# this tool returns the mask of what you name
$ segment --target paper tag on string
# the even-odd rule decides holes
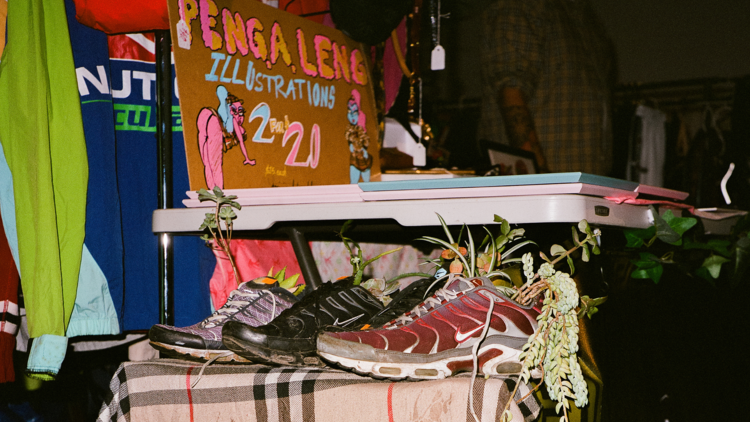
[[[431,70],[441,70],[445,69],[445,51],[443,47],[439,44],[434,47],[431,53]]]

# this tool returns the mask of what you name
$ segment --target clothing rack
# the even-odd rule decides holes
[[[616,109],[622,106],[637,104],[646,104],[665,111],[679,111],[704,108],[708,106],[717,107],[731,105],[734,99],[735,87],[737,78],[700,78],[693,79],[646,83],[627,83],[618,85],[614,91],[614,104]]]

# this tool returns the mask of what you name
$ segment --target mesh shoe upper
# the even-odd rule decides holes
[[[412,282],[397,293],[386,307],[367,321],[359,321],[345,327],[337,327],[331,326],[325,327],[325,331],[352,331],[370,328],[379,328],[410,310],[430,296],[446,282],[432,278],[423,278]]]
[[[370,366],[361,366],[362,361],[387,361],[396,366],[401,363],[418,365],[423,362],[435,363],[430,368],[446,369],[444,375],[466,369],[466,363],[471,369],[471,350],[476,342],[503,344],[496,347],[495,356],[485,358],[496,358],[503,346],[518,351],[537,328],[538,310],[531,307],[523,307],[500,293],[488,279],[481,277],[467,279],[456,277],[431,297],[381,328],[361,331],[337,332],[324,332],[319,336],[318,348],[324,358],[335,361],[346,366],[357,366],[361,372],[370,372]],[[484,339],[480,338],[485,327],[491,301],[494,302],[488,330]],[[328,359],[338,357],[343,359]]]
[[[187,327],[176,327],[160,324],[154,325],[149,331],[149,339],[153,342],[184,347],[202,349],[226,350],[223,344],[221,331],[224,324],[228,321],[236,321],[253,326],[263,325],[271,321],[283,311],[298,301],[294,295],[279,286],[277,282],[268,284],[259,281],[269,281],[273,279],[264,277],[240,284],[237,289],[231,292],[226,303],[209,317],[198,323]]]
[[[363,287],[353,285],[350,277],[333,283],[324,283],[306,296],[299,302],[279,315],[276,319],[266,325],[255,327],[237,322],[228,322],[223,329],[224,342],[230,350],[248,359],[264,361],[263,356],[259,356],[253,350],[261,349],[284,353],[300,354],[310,353],[314,355],[316,347],[316,337],[321,327],[330,326],[347,327],[369,321],[371,317],[383,309],[382,303]],[[294,364],[298,359],[286,363]]]

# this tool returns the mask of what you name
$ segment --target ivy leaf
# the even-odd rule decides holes
[[[657,256],[647,252],[640,252],[638,260],[631,260],[631,263],[640,269],[641,268],[652,268],[660,264],[659,259]]]
[[[658,262],[654,267],[635,270],[631,275],[632,278],[641,279],[652,279],[657,285],[663,273],[663,266]]]
[[[656,233],[656,226],[651,226],[645,229],[627,229],[623,231],[627,241],[626,247],[631,248],[638,248],[646,244],[648,240],[652,239]]]
[[[685,250],[692,249],[697,249],[710,250],[720,254],[726,257],[730,257],[732,253],[729,248],[732,242],[722,239],[711,239],[704,243],[702,242],[696,242],[689,239],[684,239],[684,243],[683,247]]]
[[[668,223],[673,230],[680,235],[682,235],[688,230],[697,224],[697,219],[692,217],[678,217],[673,214],[671,210],[667,210],[663,216],[664,220]]]
[[[675,217],[671,210],[667,210],[660,219],[667,224],[671,233],[668,235],[661,236],[657,230],[657,234],[662,241],[677,246],[682,245],[682,235],[688,230],[697,224],[697,219],[689,217]],[[661,228],[657,222],[657,229]],[[654,221],[658,221],[656,217]]]
[[[715,279],[719,278],[721,266],[725,263],[730,261],[726,258],[719,255],[712,255],[705,259],[701,267],[706,269],[711,276]]]
[[[696,270],[696,275],[708,281],[713,285],[715,286],[715,280],[711,275],[706,267],[701,267]]]
[[[649,207],[652,213],[654,220],[654,224],[656,227],[656,236],[661,240],[666,243],[673,244],[677,244],[677,242],[681,242],[681,235],[676,232],[662,216],[658,213],[654,207],[650,205]],[[664,214],[666,215],[667,213],[671,214],[671,210],[669,210]]]

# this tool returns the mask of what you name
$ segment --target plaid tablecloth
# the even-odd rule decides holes
[[[102,406],[98,421],[136,421],[140,422],[191,421],[252,421],[267,422],[322,421],[327,422],[360,420],[369,422],[380,421],[474,421],[468,402],[470,374],[463,374],[442,380],[411,382],[380,381],[332,368],[299,368],[256,365],[211,365],[206,367],[197,384],[191,388],[201,369],[201,364],[173,359],[157,359],[143,362],[125,362],[119,367],[110,384],[111,394]],[[517,378],[478,377],[475,382],[473,394],[474,410],[482,421],[497,421]],[[540,412],[539,404],[532,393],[519,405],[512,404],[513,421],[534,421]],[[521,385],[516,395],[517,400],[527,395],[528,387]]]

